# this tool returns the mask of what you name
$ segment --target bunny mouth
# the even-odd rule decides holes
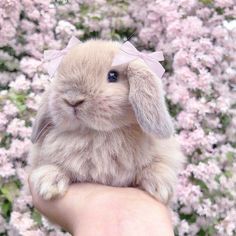
[[[74,109],[72,110],[73,116],[75,119],[75,120],[80,121],[81,121],[81,116],[79,115],[80,111],[78,109]]]
[[[77,112],[76,108],[73,108],[73,114],[77,119]]]

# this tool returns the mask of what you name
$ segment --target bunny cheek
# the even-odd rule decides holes
[[[128,104],[128,100],[123,99],[118,97],[108,98],[110,97],[97,97],[90,101],[90,104],[83,110],[78,115],[86,126],[93,129],[101,131],[108,131],[117,128],[119,128],[127,124],[129,119],[127,119],[128,115],[128,111],[130,108]]]
[[[128,125],[135,122],[135,119],[132,110],[131,106],[128,100],[128,91],[127,86],[117,84],[104,89],[99,95],[95,95],[85,103],[78,115],[85,125],[90,128],[101,131],[108,131]]]
[[[64,130],[72,130],[78,127],[79,127],[79,122],[77,117],[73,108],[68,106],[64,101],[63,102],[62,95],[59,93],[51,93],[49,99],[49,110],[54,124]]]

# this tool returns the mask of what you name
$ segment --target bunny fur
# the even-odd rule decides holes
[[[120,44],[112,41],[90,40],[74,47],[66,54],[60,64],[56,75],[49,87],[45,92],[34,123],[32,137],[32,145],[29,156],[31,171],[31,180],[37,192],[45,199],[50,199],[64,194],[71,182],[94,182],[112,186],[135,187],[143,189],[163,203],[168,203],[175,189],[178,173],[184,161],[184,157],[174,135],[173,125],[165,103],[161,80],[151,71],[142,60],[136,60],[129,63],[111,68],[112,60],[119,49]],[[110,69],[118,71],[118,81],[113,83],[107,82],[107,74]],[[79,100],[83,100],[83,103],[75,107],[70,107],[68,103],[75,103]]]

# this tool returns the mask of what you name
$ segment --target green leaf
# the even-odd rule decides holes
[[[90,8],[89,5],[85,4],[81,4],[80,7],[80,11],[81,15],[85,15],[89,12]]]
[[[124,25],[118,29],[112,29],[111,34],[112,39],[115,40],[124,40],[128,39],[131,35],[133,35],[136,30],[135,28],[126,28],[126,26]]]
[[[235,155],[236,154],[232,152],[228,152],[226,155],[227,159],[229,163],[233,163],[234,161]]]
[[[191,178],[191,182],[196,185],[200,186],[201,190],[204,192],[208,192],[209,190],[207,186],[202,180],[194,178]]]
[[[181,220],[185,220],[190,223],[192,223],[196,222],[197,216],[196,214],[188,214],[180,213],[180,218]]]
[[[56,3],[60,5],[64,5],[68,3],[69,0],[55,0]]]
[[[17,60],[13,60],[7,61],[0,60],[0,71],[9,71],[13,72],[18,70],[19,69],[19,65]]]
[[[199,0],[200,2],[206,5],[209,5],[213,3],[213,0]]]
[[[0,143],[0,147],[3,147],[7,149],[10,147],[11,141],[11,135],[7,133],[5,133],[3,137],[1,137]]]
[[[25,45],[27,42],[24,36],[23,35],[19,35],[17,39],[17,41],[21,44]]]
[[[34,221],[39,225],[43,224],[42,223],[42,218],[40,213],[34,208],[32,212],[32,215],[31,216]]]
[[[223,174],[219,174],[217,175],[216,175],[215,179],[219,184],[220,178],[222,175]]]
[[[77,22],[73,25],[77,28],[75,29],[84,29],[84,27],[82,23],[81,22]]]
[[[219,7],[215,8],[216,12],[220,15],[223,15],[224,13],[224,9]]]
[[[1,204],[1,214],[5,217],[3,218],[7,218],[8,219],[10,215],[12,207],[12,204],[8,201],[7,200],[5,201]]]
[[[197,233],[197,236],[208,236],[206,232],[202,229]]]
[[[233,174],[232,172],[227,170],[227,171],[224,172],[226,177],[228,178],[232,178]]]
[[[0,59],[0,71],[8,71],[8,67],[6,66],[5,61],[1,61]]]
[[[19,189],[16,183],[14,182],[10,182],[5,184],[4,184],[1,189],[1,192],[4,197],[10,202],[14,202],[13,201],[17,196],[19,193]]]
[[[0,236],[8,236],[6,232],[2,232],[4,233],[0,233]]]
[[[181,112],[182,108],[178,105],[180,104],[174,104],[168,99],[166,100],[169,110],[169,111],[172,117],[175,117]]]
[[[216,231],[214,227],[215,226],[209,226],[207,230],[208,235],[207,233],[207,235],[212,236],[216,235]]]
[[[11,46],[7,45],[6,46],[0,47],[0,50],[4,50],[3,51],[8,53],[8,54],[12,56],[16,56],[16,52],[15,51]]]
[[[225,114],[221,114],[220,119],[220,121],[222,125],[222,130],[224,131],[230,123],[231,121],[231,117],[229,115]]]
[[[101,17],[99,16],[92,16],[91,19],[99,21],[100,19],[101,21]]]
[[[99,38],[100,36],[100,32],[96,31],[92,31],[90,32],[85,32],[83,36],[82,35],[81,39],[84,40],[91,38]]]
[[[27,107],[26,108],[25,102],[26,104],[27,94],[24,93],[10,92],[8,96],[12,103],[18,108],[21,113],[25,111]]]

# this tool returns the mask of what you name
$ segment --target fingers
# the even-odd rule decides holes
[[[50,200],[45,200],[39,196],[40,195],[36,192],[34,187],[29,177],[29,185],[32,196],[33,203],[36,208],[52,222],[57,224],[59,225],[66,230],[70,232],[74,231],[73,230],[74,216],[75,218],[76,211],[73,207],[74,204],[77,208],[78,207],[78,203],[76,202],[75,204],[74,199],[71,199],[71,193],[67,194],[63,197]]]
[[[110,190],[111,192],[113,188],[106,186],[95,184],[74,184],[70,185],[69,189],[63,197],[57,198],[50,200],[45,200],[39,196],[33,185],[30,176],[28,180],[30,189],[32,196],[34,206],[44,215],[51,221],[59,225],[63,228],[72,233],[78,228],[78,219],[83,217],[84,213],[89,206],[92,201],[96,202],[98,198],[104,194],[106,195]]]
[[[61,226],[74,235],[99,235],[142,236],[146,235],[153,236],[174,236],[171,220],[170,213],[167,207],[157,201],[146,193],[138,189],[132,188],[118,188],[95,184],[75,184],[70,186],[67,192],[63,197],[52,200],[44,200],[38,195],[29,178],[29,184],[33,199],[33,203],[38,210],[53,222]]]

